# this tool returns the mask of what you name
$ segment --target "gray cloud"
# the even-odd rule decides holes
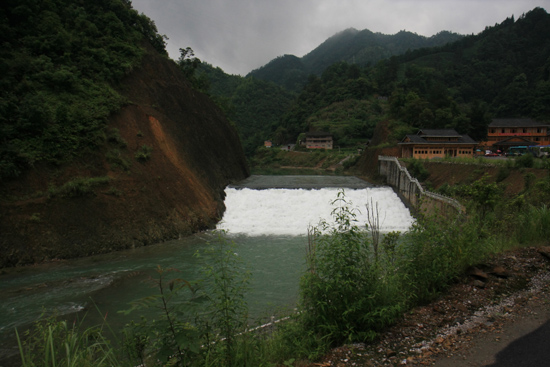
[[[227,73],[244,75],[283,54],[293,54],[300,57],[312,50],[329,37],[340,31],[352,27],[360,30],[364,29],[387,34],[393,34],[403,29],[426,36],[431,36],[444,29],[462,34],[480,33],[486,26],[491,26],[513,15],[517,18],[538,6],[548,10],[549,0],[336,0],[141,0],[132,0],[133,7],[154,20],[160,33],[169,36],[167,48],[171,58],[179,58],[179,48],[191,47],[198,58],[222,69]]]

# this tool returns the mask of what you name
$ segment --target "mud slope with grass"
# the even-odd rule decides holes
[[[206,96],[192,89],[176,65],[149,47],[140,67],[135,69],[117,87],[127,102],[122,109],[110,117],[106,131],[105,143],[101,149],[88,152],[82,158],[70,165],[58,167],[43,165],[34,167],[17,180],[0,183],[0,267],[16,266],[59,259],[79,257],[151,244],[212,227],[224,211],[223,190],[228,183],[246,178],[249,173],[241,146],[235,130],[214,103]]]

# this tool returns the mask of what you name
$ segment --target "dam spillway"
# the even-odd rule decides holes
[[[354,176],[252,176],[240,183],[227,187],[225,191],[226,196],[225,203],[227,209],[217,229],[224,230],[231,234],[255,236],[272,235],[282,235],[299,236],[306,235],[308,227],[315,226],[322,220],[332,224],[332,212],[338,204],[334,203],[340,191],[344,192],[346,202],[356,215],[357,224],[360,228],[368,221],[366,205],[378,209],[381,232],[399,231],[404,232],[408,230],[414,221],[408,209],[391,188],[386,186],[375,186]]]

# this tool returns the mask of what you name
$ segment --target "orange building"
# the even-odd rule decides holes
[[[488,127],[488,140],[482,143],[483,147],[490,150],[506,152],[510,146],[516,146],[545,145],[550,145],[550,125],[527,118],[509,118],[507,119],[493,119],[491,123]]]
[[[400,144],[401,150],[401,158],[412,158],[425,159],[451,157],[471,157],[474,155],[477,142],[465,134],[459,134],[453,129],[427,129],[419,131],[416,135],[406,135]]]

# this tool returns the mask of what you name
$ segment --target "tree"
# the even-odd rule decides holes
[[[196,58],[193,50],[190,46],[184,49],[182,48],[179,49],[180,52],[180,56],[178,60],[178,64],[184,69],[192,74],[197,68],[201,63],[200,59]]]
[[[470,137],[476,141],[485,141],[487,138],[487,134],[488,126],[492,119],[488,111],[488,105],[485,103],[478,100],[475,100],[470,106],[467,116],[470,121],[470,128],[466,132]]]

